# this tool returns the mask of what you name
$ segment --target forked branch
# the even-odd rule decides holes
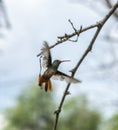
[[[66,41],[70,38],[76,35],[78,35],[78,31],[79,33],[79,34],[90,29],[97,27],[97,29],[92,39],[93,40],[91,40],[89,45],[80,59],[77,63],[73,70],[70,72],[72,72],[71,75],[73,78],[80,65],[89,52],[91,51],[94,44],[102,28],[106,22],[108,20],[118,7],[118,0],[116,3],[111,9],[108,13],[101,21],[96,23],[97,24],[91,25],[88,27],[82,29],[82,28],[78,30],[77,29],[74,33],[66,35],[64,38],[64,39],[61,40],[56,42],[55,44],[50,47],[51,48],[55,47],[57,45]],[[55,119],[54,126],[53,130],[57,130],[57,126],[59,118],[59,117],[61,110],[62,107],[66,97],[69,93],[69,88],[71,84],[70,83],[68,84],[67,85],[63,95],[60,103],[58,108],[55,112]]]

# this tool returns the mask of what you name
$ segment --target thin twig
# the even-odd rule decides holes
[[[76,37],[76,39],[75,40],[69,39],[67,40],[73,42],[77,42],[80,34],[82,30],[82,26],[81,25],[79,31],[77,31],[77,30],[74,26],[73,22],[69,19],[70,20],[68,20],[76,34],[77,34]]]
[[[70,34],[66,34],[63,36],[58,36],[58,38],[62,38],[62,40],[60,40],[55,43],[51,46],[50,45],[50,49],[51,49],[60,44],[65,42],[69,39],[77,35],[79,34],[77,33],[81,34],[81,33],[93,28],[97,27],[99,22],[95,23],[97,24],[93,24],[87,27],[83,28],[82,27],[81,25],[80,29],[75,32],[74,32]],[[42,54],[40,53],[36,56],[38,57]],[[81,30],[81,31],[80,32],[80,30]]]
[[[75,27],[74,26],[73,22],[69,19],[70,20],[68,20],[75,32],[77,31]]]
[[[104,18],[104,19],[100,21],[100,22],[93,26],[91,27],[97,27],[97,29],[88,47],[84,53],[81,58],[78,62],[75,67],[71,72],[73,73],[71,75],[73,78],[80,65],[89,52],[91,51],[96,39],[97,39],[98,35],[100,32],[102,28],[106,22],[118,7],[118,0],[117,3],[113,6],[109,12]],[[67,84],[67,86],[62,97],[61,101],[57,110],[55,111],[56,117],[55,116],[54,130],[57,130],[57,126],[59,118],[59,117],[61,110],[62,107],[68,92],[69,88],[71,84],[69,84],[71,83]],[[91,28],[90,26],[89,28]]]

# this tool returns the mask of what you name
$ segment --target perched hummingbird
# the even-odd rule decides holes
[[[38,55],[37,56],[41,55],[40,54],[43,56],[43,67],[46,67],[47,68],[45,72],[40,76],[39,77],[38,82],[40,87],[41,86],[42,88],[42,84],[45,83],[45,91],[48,92],[46,91],[50,91],[52,90],[52,86],[50,78],[53,76],[58,76],[56,77],[62,79],[60,80],[64,80],[68,83],[72,83],[70,82],[76,83],[81,82],[80,80],[73,78],[66,74],[62,72],[58,71],[58,66],[59,68],[60,63],[70,61],[68,60],[62,60],[64,61],[58,60],[54,60],[52,63],[52,59],[49,47],[47,41],[46,43],[45,41],[44,46],[41,50],[41,53]]]

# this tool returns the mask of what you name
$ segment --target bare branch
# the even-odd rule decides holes
[[[80,29],[75,32],[74,32],[71,34],[66,34],[66,32],[64,36],[58,36],[58,39],[62,39],[60,40],[59,40],[51,46],[50,45],[50,49],[51,49],[58,45],[67,41],[71,38],[79,34],[80,36],[80,32],[81,33],[93,28],[98,27],[98,23],[100,22],[95,23],[97,24],[93,24],[87,27],[83,28],[82,27],[81,25]],[[42,54],[40,53],[36,56],[38,57]]]
[[[105,0],[108,7],[108,8],[112,8],[113,5],[112,4],[110,0]],[[116,16],[114,17],[118,19],[118,12],[114,12],[114,14],[112,15]]]
[[[98,35],[100,32],[102,28],[106,22],[118,7],[118,0],[117,3],[113,6],[109,12],[103,19],[103,20],[100,21],[100,22],[93,26],[87,29],[87,30],[92,28],[93,27],[97,27],[97,29],[88,47],[84,53],[81,58],[78,62],[75,67],[71,72],[73,73],[71,75],[73,78],[80,65],[89,52],[91,51],[96,39],[97,39]],[[56,114],[54,126],[54,130],[57,130],[57,126],[59,118],[59,117],[61,110],[62,107],[68,92],[69,88],[71,84],[69,83],[66,88],[63,95],[60,103],[58,108],[55,113]],[[51,46],[53,47],[56,45]]]

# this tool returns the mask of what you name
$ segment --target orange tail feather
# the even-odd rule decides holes
[[[50,79],[45,83],[45,91],[47,92],[48,91],[52,91],[52,85]]]

